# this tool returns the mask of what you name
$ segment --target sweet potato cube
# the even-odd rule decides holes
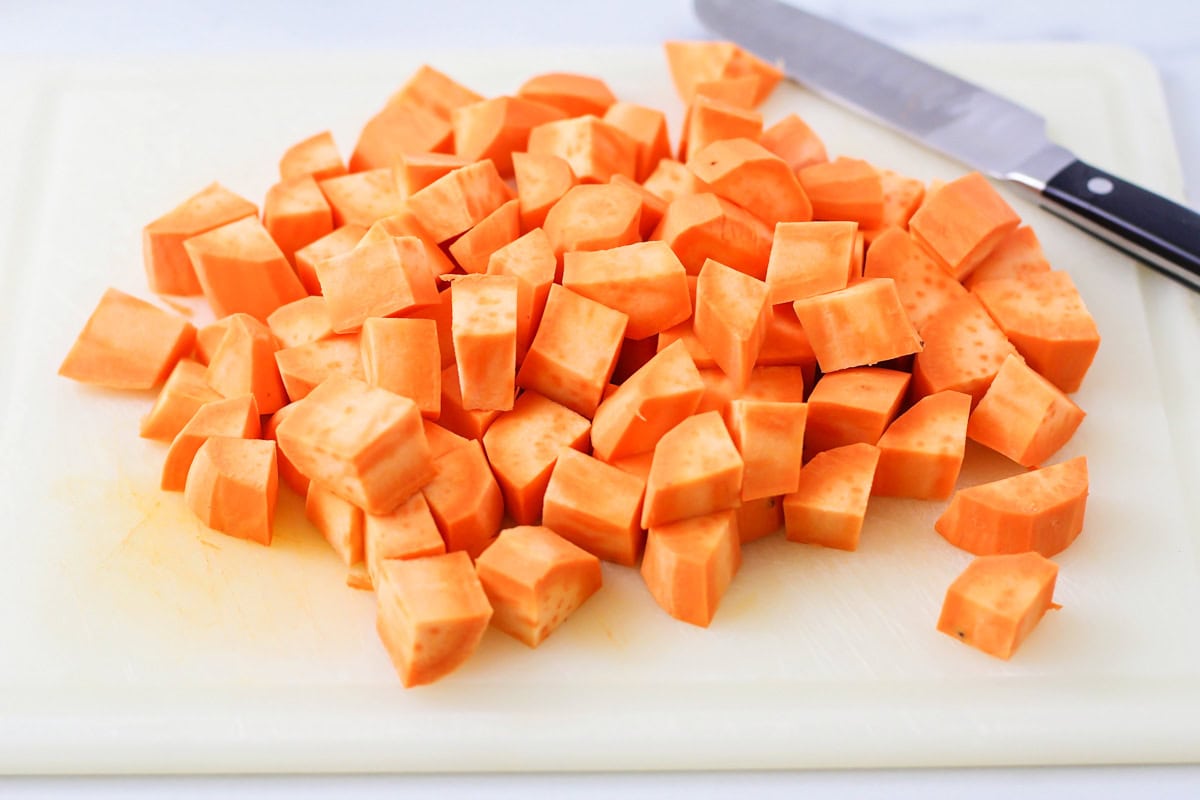
[[[544,495],[560,451],[567,448],[582,450],[587,446],[590,422],[572,410],[533,391],[527,391],[518,398],[512,410],[501,414],[482,436],[487,457],[503,493],[508,514],[520,525],[536,524],[541,517]]]
[[[488,261],[487,274],[513,276],[517,281],[517,313],[516,356],[518,364],[524,359],[542,318],[551,285],[555,282],[557,263],[552,245],[543,228],[535,228],[525,235],[493,252]]]
[[[1020,277],[1035,273],[1051,272],[1051,266],[1046,258],[1037,235],[1031,227],[1024,225],[1014,230],[1003,238],[980,262],[962,282],[965,287],[973,290],[976,284],[989,280]]]
[[[315,482],[310,482],[305,499],[305,514],[330,545],[341,560],[349,567],[364,561],[364,512],[352,503],[342,498]]]
[[[279,172],[281,180],[287,181],[311,175],[317,181],[346,174],[347,169],[330,131],[323,131],[294,144],[286,150],[279,161]]]
[[[679,520],[734,508],[739,504],[743,472],[743,462],[720,415],[715,410],[687,418],[663,435],[656,446],[647,485],[642,517],[642,527],[647,529]]]
[[[804,403],[745,399],[732,400],[727,413],[727,421],[733,441],[745,463],[741,495],[743,502],[794,492],[798,484],[803,452],[807,407]]]
[[[211,357],[206,372],[206,382],[223,397],[230,398],[250,394],[254,396],[259,414],[273,413],[288,402],[288,395],[276,362],[277,342],[267,326],[248,315],[238,313],[229,318],[219,345]]]
[[[771,496],[743,502],[735,512],[740,543],[743,545],[779,532],[784,526],[783,496]]]
[[[661,240],[632,244],[601,251],[578,251],[564,254],[562,285],[576,293],[627,314],[629,320],[625,333],[628,338],[637,340],[652,336],[691,317],[691,302],[686,273],[683,266],[670,248]]]
[[[812,219],[812,206],[794,173],[787,163],[757,142],[748,138],[718,140],[696,151],[687,161],[688,168],[716,194],[742,207],[773,228],[780,222],[804,222]]]
[[[388,104],[402,104],[420,107],[447,121],[451,120],[453,111],[457,108],[484,100],[483,96],[464,86],[445,74],[426,64],[419,67],[403,86],[388,99]]]
[[[150,389],[162,383],[181,359],[191,351],[196,335],[196,328],[186,320],[114,288],[109,288],[105,292],[58,369],[58,375],[80,382],[117,389]]]
[[[789,114],[763,131],[759,139],[761,145],[785,161],[794,173],[811,164],[828,162],[828,158],[824,143],[805,121],[795,114]]]
[[[570,117],[589,115],[602,116],[616,101],[616,97],[604,81],[592,76],[558,72],[537,75],[527,80],[517,91],[518,96],[558,108]]]
[[[403,201],[396,189],[390,166],[382,166],[378,168],[327,178],[317,182],[328,202],[333,214],[334,227],[351,225],[368,228],[378,220],[395,213],[401,208]]]
[[[903,308],[893,280],[887,278],[863,279],[843,289],[798,300],[794,304],[795,311],[807,334],[822,371],[828,372],[880,362],[921,351],[923,344]]]
[[[866,244],[870,245],[881,235],[890,228],[907,229],[910,218],[923,201],[925,193],[925,184],[919,180],[902,175],[891,170],[878,169],[883,192],[883,206],[880,221],[877,226],[860,228],[860,232],[864,234]]]
[[[653,598],[672,617],[700,627],[708,627],[728,587],[741,564],[741,551],[735,511],[726,510],[651,527],[648,533],[645,554],[641,567],[641,574]]]
[[[243,218],[256,217],[258,210],[256,205],[214,182],[162,216],[146,225],[143,231],[143,261],[149,287],[154,293],[176,295],[199,295],[202,290],[191,261],[182,244],[185,240]]]
[[[803,377],[804,386],[810,386],[814,383],[816,368],[816,357],[806,333],[796,314],[792,303],[782,303],[773,305],[772,317],[759,352],[756,367],[771,367],[790,366],[799,368]]]
[[[377,631],[405,688],[432,683],[458,668],[475,652],[493,613],[470,558],[464,553],[455,553],[408,560],[384,560],[377,587]]]
[[[719,101],[742,109],[754,109],[761,78],[755,75],[744,75],[739,77],[720,78],[698,82],[695,87],[695,96]]]
[[[280,448],[303,474],[370,513],[388,514],[433,477],[433,465],[419,410],[413,401],[355,379],[335,375],[316,387],[278,427],[276,433]]]
[[[358,140],[349,160],[349,171],[354,172],[386,168],[390,169],[397,157],[406,152],[432,152],[449,150],[453,143],[453,133],[449,121],[421,107],[404,103],[389,103],[367,121],[361,130]]]
[[[482,274],[486,272],[489,259],[495,251],[517,239],[520,233],[519,201],[514,199],[505,203],[455,240],[449,247],[450,252],[457,264],[467,273]]]
[[[418,492],[387,515],[364,515],[363,534],[364,560],[372,585],[376,585],[385,560],[419,558],[444,554],[446,547],[423,493]]]
[[[512,157],[520,214],[521,230],[529,232],[543,225],[549,211],[578,181],[567,161],[555,155],[523,152],[516,152]]]
[[[642,239],[647,240],[651,238],[666,211],[667,203],[656,195],[650,192],[642,185],[622,175],[616,174],[609,179],[611,183],[631,190],[638,194],[642,201],[639,225],[639,232]]]
[[[267,545],[271,543],[278,484],[275,443],[270,441],[216,436],[206,440],[197,451],[187,477],[184,495],[186,505],[206,526],[226,534]]]
[[[1073,543],[1083,529],[1089,483],[1086,457],[1078,457],[1065,462],[957,491],[946,510],[935,523],[935,530],[953,545],[976,555],[1007,554],[1034,551],[1051,558]]]
[[[441,363],[436,322],[426,319],[370,318],[364,322],[361,337],[361,361],[366,383],[412,399],[427,419],[438,419],[441,406]]]
[[[949,272],[961,281],[1007,236],[1020,225],[1020,217],[981,174],[973,172],[948,183],[929,196],[910,219],[909,228],[916,240],[937,258]]]
[[[368,228],[357,225],[342,225],[323,237],[296,251],[294,255],[296,272],[306,292],[311,295],[321,295],[321,288],[315,265],[325,260],[350,251],[358,244]]]
[[[679,151],[679,160],[686,163],[691,161],[695,154],[713,142],[730,139],[743,138],[757,141],[763,130],[762,115],[755,111],[710,97],[698,95],[687,105]]]
[[[315,181],[310,175],[275,184],[268,191],[264,204],[264,225],[291,265],[295,265],[295,251],[331,233],[334,228],[331,208]]]
[[[697,85],[705,82],[749,76],[757,78],[757,87],[753,101],[754,106],[761,104],[782,78],[783,74],[779,68],[759,58],[730,42],[690,41],[667,41],[664,48],[672,79],[681,99],[688,103],[695,94]]]
[[[477,556],[499,532],[504,514],[504,499],[499,485],[485,455],[482,445],[478,440],[469,440],[464,445],[454,447],[436,458],[434,464],[435,475],[422,491],[448,551],[463,550],[473,557]]]
[[[498,539],[476,560],[476,571],[494,611],[491,624],[534,649],[601,587],[602,577],[600,560],[545,526],[518,526],[501,531]]]
[[[456,271],[456,264],[442,249],[406,206],[402,206],[398,211],[376,221],[363,236],[360,244],[383,241],[390,237],[415,237],[421,241],[425,255],[425,266],[436,284],[443,279],[443,276]]]
[[[670,157],[671,153],[665,114],[660,110],[624,101],[619,101],[610,105],[603,115],[603,120],[625,132],[636,144],[636,171],[633,179],[642,183],[651,175],[662,159]]]
[[[323,295],[310,295],[282,306],[268,316],[266,323],[281,348],[295,347],[330,338],[334,335],[327,305]]]
[[[640,219],[642,199],[638,192],[616,184],[607,183],[572,186],[547,212],[543,226],[551,241],[557,257],[561,259],[563,252],[581,250],[601,250],[634,243],[640,241]]]
[[[857,224],[853,222],[835,221],[783,222],[776,226],[765,278],[770,291],[771,304],[781,304],[845,288],[848,281],[848,270],[852,260]]]
[[[695,334],[716,362],[731,378],[736,387],[744,387],[748,381],[771,319],[772,307],[769,301],[769,289],[764,282],[709,258],[701,269],[697,284],[696,307],[693,325]]]
[[[862,367],[826,374],[817,382],[809,397],[805,444],[805,455],[809,458],[819,452],[855,443],[876,444],[895,417],[905,397],[910,381],[909,373],[874,367]]]
[[[644,549],[645,535],[639,524],[645,483],[643,479],[572,449],[565,449],[560,452],[544,496],[542,524],[588,552],[602,559],[629,566],[635,566]]]
[[[1066,393],[1078,390],[1099,348],[1100,336],[1094,319],[1087,309],[1069,274],[1061,271],[1046,271],[976,283],[972,290],[989,314],[1031,367]]]
[[[971,414],[966,436],[1027,467],[1038,466],[1060,449],[1073,435],[1085,417],[1085,412],[1059,389],[1031,368],[1018,355],[1010,355],[1006,359],[988,389]]]
[[[500,275],[470,275],[455,280],[452,289],[452,329],[461,397],[465,410],[507,410],[513,407],[515,390],[514,379],[517,323],[518,283],[516,278]]]
[[[454,170],[466,166],[470,163],[467,159],[453,153],[421,152],[406,152],[398,155],[392,165],[393,174],[397,192],[402,197],[407,197]]]
[[[357,332],[367,318],[397,315],[417,307],[438,304],[437,287],[427,268],[423,243],[416,237],[406,236],[362,244],[350,251],[317,264],[317,273],[325,296],[333,330],[339,333]]]
[[[264,322],[269,314],[280,306],[303,297],[307,294],[283,253],[257,217],[246,217],[185,240],[183,245],[192,263],[204,295],[218,318],[243,311]]]
[[[508,187],[503,181],[494,163],[489,158],[452,171],[407,198],[406,206],[435,242],[443,242],[466,231],[481,221],[510,199]]]
[[[789,541],[812,544],[849,551],[857,550],[880,449],[872,444],[858,443],[820,452],[801,469],[799,485],[796,491],[783,497],[786,533]]]
[[[612,374],[625,333],[628,317],[622,313],[556,284],[551,286],[541,323],[516,377],[516,385],[539,393],[590,419],[594,414]]]
[[[333,375],[340,375],[364,380],[365,376],[360,351],[360,334],[344,334],[293,347],[281,349],[275,352],[275,360],[288,397],[292,401],[302,400],[318,385]]]
[[[880,454],[871,494],[922,499],[946,499],[952,495],[964,459],[967,423],[970,410],[970,396],[959,392],[945,391],[922,398],[893,422],[879,439]]]
[[[942,390],[954,390],[970,394],[974,405],[979,402],[1007,357],[1017,351],[974,295],[965,293],[946,304],[921,327],[920,334],[927,346],[913,359],[913,396],[922,397]]]
[[[220,395],[207,384],[206,377],[206,367],[193,359],[185,358],[177,362],[160,391],[150,412],[141,420],[139,434],[144,438],[170,442],[202,405],[221,399]]]
[[[703,184],[683,163],[673,159],[664,157],[657,164],[649,176],[642,182],[643,188],[661,199],[668,204],[679,197],[708,191]]]
[[[712,259],[759,279],[765,278],[771,249],[772,231],[766,224],[745,210],[711,193],[680,195],[670,202],[653,238],[665,241],[680,259],[689,275],[698,275],[706,260]]]
[[[438,420],[439,424],[458,435],[468,439],[481,439],[483,434],[490,425],[502,412],[498,410],[469,410],[464,407],[457,364],[452,363],[441,372],[441,409]]]
[[[202,405],[174,438],[164,460],[160,488],[165,491],[184,491],[188,474],[196,453],[207,439],[215,436],[243,438],[259,438],[261,431],[261,423],[257,407],[251,394],[240,397],[214,401]]]
[[[513,174],[513,153],[527,151],[531,130],[544,123],[565,118],[568,114],[553,106],[522,97],[500,96],[456,108],[452,114],[455,150],[458,155],[472,162],[488,159],[492,161],[501,176],[508,177]]]
[[[621,129],[590,114],[583,116],[547,122],[531,129],[528,140],[528,152],[556,156],[564,159],[581,183],[606,183],[614,174],[633,179],[637,171],[637,143]]]
[[[867,253],[863,275],[867,278],[893,278],[905,312],[918,332],[945,308],[967,293],[962,285],[939,264],[906,232],[898,228],[893,228],[882,233],[872,244]]]
[[[861,228],[872,228],[880,225],[883,217],[883,184],[878,170],[866,162],[858,159],[840,157],[831,162],[811,164],[798,170],[797,176],[812,205],[814,220],[845,220],[857,222]]]
[[[1058,571],[1058,566],[1035,552],[1005,555],[981,556],[973,560],[948,588],[937,625],[938,630],[990,655],[1008,660],[1040,621],[1046,611],[1061,607],[1052,600]]]

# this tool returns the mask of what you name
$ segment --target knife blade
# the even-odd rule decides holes
[[[1039,194],[1042,206],[1196,291],[1200,291],[1200,213],[1085,162],[1048,138],[1044,118],[1027,108],[835,22],[777,0],[694,0],[695,13],[704,25],[760,57],[781,67],[785,74],[821,94],[884,123],[993,178],[1017,184]]]

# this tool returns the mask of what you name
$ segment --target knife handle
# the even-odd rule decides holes
[[[1047,208],[1196,291],[1200,291],[1200,214],[1150,191],[1077,159],[1057,172],[1046,184],[1041,194],[1055,205]]]

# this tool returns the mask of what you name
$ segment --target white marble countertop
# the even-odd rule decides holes
[[[691,14],[689,0],[608,0],[598,4],[573,0],[433,2],[346,0],[333,4],[299,0],[185,2],[57,0],[8,0],[0,4],[0,54],[117,55],[175,52],[203,54],[252,51],[401,47],[415,41],[425,47],[558,44],[657,44],[666,39],[701,38],[707,34]],[[847,772],[502,776],[137,778],[21,779],[0,782],[0,795],[26,797],[389,797],[438,793],[451,797],[623,797],[665,796],[712,797],[741,793],[756,797],[849,796],[866,798],[1009,797],[1016,791],[1027,797],[1140,796],[1179,798],[1200,796],[1200,766]],[[803,0],[807,9],[832,14],[865,32],[903,45],[923,42],[1094,41],[1126,45],[1142,51],[1159,69],[1169,105],[1190,205],[1200,208],[1200,3],[1195,0],[1144,0],[1136,4],[1111,0],[1011,0],[1000,4],[981,0]]]

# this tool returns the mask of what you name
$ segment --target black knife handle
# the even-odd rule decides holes
[[[1041,194],[1059,207],[1049,209],[1195,290],[1200,291],[1200,214],[1161,196],[1079,160],[1074,160],[1051,178]]]

